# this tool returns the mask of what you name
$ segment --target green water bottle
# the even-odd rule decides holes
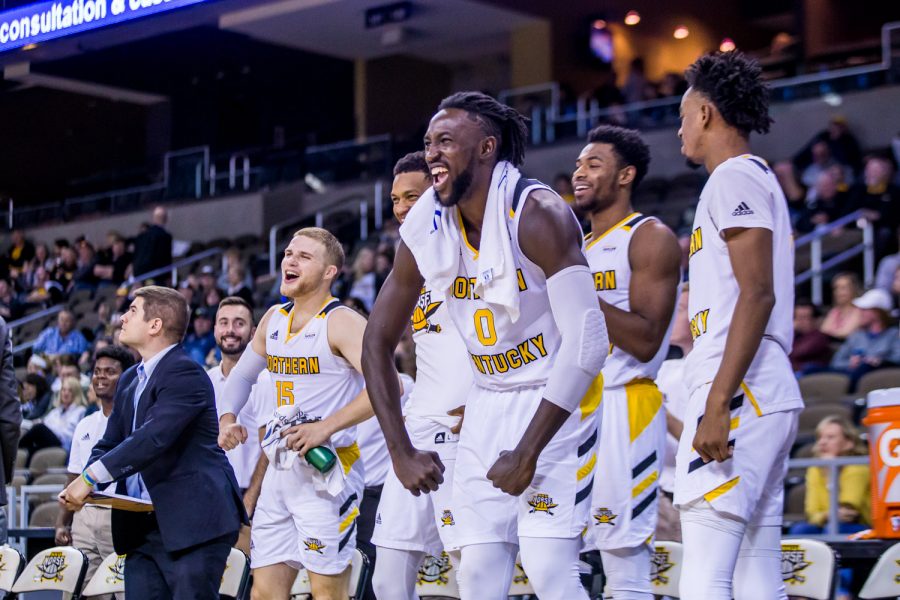
[[[334,465],[336,461],[336,455],[329,448],[322,446],[311,448],[305,455],[307,462],[323,474],[328,472]]]

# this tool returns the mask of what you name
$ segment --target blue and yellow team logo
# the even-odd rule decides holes
[[[441,328],[439,324],[431,324],[429,320],[443,303],[442,301],[435,302],[431,302],[431,292],[423,290],[420,295],[411,319],[413,333],[425,332],[426,333],[441,333]]]
[[[800,545],[794,544],[782,544],[782,575],[784,583],[790,585],[796,585],[805,583],[807,578],[802,572],[813,563],[806,560],[805,551]]]
[[[106,583],[111,585],[123,582],[124,578],[125,561],[126,555],[117,555],[116,560],[108,567],[109,573],[105,580]]]
[[[443,550],[440,557],[436,557],[431,555],[427,555],[418,571],[417,584],[427,584],[444,585],[448,584],[449,580],[446,574],[453,568],[448,554]]]
[[[49,582],[62,582],[64,578],[64,572],[67,567],[65,556],[63,552],[50,552],[44,558],[41,564],[37,565],[38,574],[34,576],[34,581],[38,583]]]
[[[529,506],[531,506],[529,513],[543,512],[553,516],[552,509],[558,506],[549,495],[541,493],[536,493],[528,502]]]
[[[323,554],[323,551],[327,546],[318,539],[316,538],[307,538],[304,542],[307,551],[315,552],[319,554]]]
[[[441,527],[450,526],[454,526],[455,522],[451,510],[444,510],[441,519]]]
[[[527,585],[529,581],[528,577],[524,570],[522,563],[519,561],[515,561],[515,574],[513,578],[513,583],[516,584]]]
[[[597,525],[609,525],[613,526],[617,524],[613,521],[617,518],[617,515],[607,508],[599,508],[593,516],[595,520]]]
[[[671,577],[665,574],[676,565],[670,561],[670,553],[665,547],[657,546],[651,556],[651,582],[655,585],[665,585],[669,583]]]
[[[896,574],[894,578],[894,582],[897,584],[900,584],[900,574]],[[897,560],[895,561],[898,567],[900,567],[900,560]]]

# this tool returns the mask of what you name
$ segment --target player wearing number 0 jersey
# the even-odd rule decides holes
[[[572,181],[577,205],[591,219],[591,233],[587,236],[585,252],[606,319],[612,348],[603,369],[602,421],[592,505],[588,543],[600,549],[609,592],[615,600],[651,600],[651,541],[656,528],[660,469],[665,437],[665,419],[662,396],[654,381],[668,350],[668,342],[680,276],[680,250],[673,232],[657,220],[632,210],[631,194],[646,174],[650,157],[649,149],[635,130],[603,125],[589,133],[588,142],[577,159]]]
[[[689,312],[694,345],[686,360],[686,380],[690,394],[676,461],[675,504],[680,510],[684,545],[681,597],[687,600],[786,598],[781,572],[780,536],[783,507],[783,480],[802,402],[788,357],[792,342],[792,312],[794,300],[793,244],[786,200],[769,165],[749,152],[750,131],[769,131],[768,92],[761,80],[759,65],[739,52],[702,56],[686,71],[690,87],[681,102],[683,153],[692,161],[705,166],[710,176],[700,195],[691,235]]]
[[[464,405],[473,383],[465,346],[448,313],[447,298],[441,291],[430,288],[426,282],[421,291],[411,322],[416,355],[416,381],[405,409],[405,425],[415,448],[437,452],[445,468],[445,482],[452,482],[456,454],[459,417],[447,414]],[[456,530],[452,502],[452,485],[442,485],[433,493],[414,496],[405,489],[391,468],[384,485],[376,519],[373,542],[378,548],[373,587],[379,600],[413,600],[418,597],[415,590],[418,568],[426,554],[439,557],[443,549],[449,552],[458,549],[453,535]],[[394,215],[401,224],[416,201],[431,186],[431,177],[422,151],[402,157],[395,167],[391,194]]]
[[[254,571],[253,598],[286,598],[299,567],[307,568],[314,597],[346,598],[349,565],[355,545],[356,521],[365,478],[354,426],[372,415],[360,372],[361,343],[365,319],[330,296],[331,283],[343,264],[343,251],[337,239],[324,229],[309,228],[297,231],[287,248],[282,263],[282,293],[292,301],[272,308],[263,318],[252,343],[227,378],[220,427],[220,444],[227,449],[247,439],[247,431],[234,421],[261,369],[267,369],[274,384],[273,396],[277,406],[296,405],[313,422],[292,426],[283,432],[287,447],[299,453],[291,465],[269,464],[263,480],[251,527],[251,561]],[[315,468],[300,457],[317,446],[328,446],[338,456],[331,475],[344,480],[336,491]]]
[[[443,100],[425,135],[425,152],[435,185],[415,205],[401,228],[401,242],[392,274],[382,288],[366,332],[364,373],[385,435],[398,479],[414,494],[433,491],[446,484],[438,455],[414,449],[403,426],[390,356],[417,302],[423,280],[446,293],[449,312],[464,341],[475,383],[469,396],[458,447],[453,483],[453,521],[461,550],[460,589],[462,599],[498,600],[508,595],[517,547],[536,594],[544,600],[575,600],[588,598],[578,576],[578,554],[587,522],[598,422],[599,389],[588,392],[606,358],[608,343],[605,326],[581,248],[580,228],[569,207],[545,185],[521,177],[516,166],[522,164],[527,131],[523,118],[515,111],[478,92],[461,92]]]

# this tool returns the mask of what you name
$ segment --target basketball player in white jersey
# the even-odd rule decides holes
[[[331,233],[317,227],[296,231],[283,257],[281,293],[292,301],[272,307],[262,319],[251,344],[227,378],[219,442],[226,451],[247,440],[247,429],[235,422],[259,373],[266,367],[274,383],[277,406],[298,404],[306,416],[322,420],[287,428],[287,444],[302,456],[313,448],[331,443],[339,459],[333,469],[343,469],[346,482],[337,496],[316,488],[317,471],[299,456],[288,469],[269,464],[251,524],[251,564],[254,569],[253,599],[258,600],[287,599],[300,565],[308,569],[313,596],[330,600],[347,598],[348,580],[364,479],[354,425],[373,415],[360,372],[360,357],[365,319],[330,296],[331,282],[343,266],[344,255],[340,243]]]
[[[786,597],[781,575],[780,537],[783,507],[783,481],[803,402],[787,356],[792,346],[792,312],[794,300],[794,252],[786,200],[773,173],[764,160],[750,153],[749,136],[754,131],[765,133],[769,131],[768,92],[760,77],[760,66],[739,52],[709,54],[700,58],[685,73],[690,86],[681,101],[681,151],[691,162],[705,166],[710,175],[697,206],[691,237],[689,312],[694,345],[686,360],[685,379],[690,391],[676,463],[675,504],[681,511],[684,553],[680,590],[684,600],[777,599]]]
[[[578,158],[572,180],[577,208],[591,219],[591,232],[586,239],[585,252],[607,324],[612,349],[602,371],[603,384],[602,419],[596,469],[598,483],[594,487],[588,540],[600,550],[608,589],[615,600],[652,600],[650,546],[657,522],[660,467],[664,446],[666,427],[662,396],[654,381],[668,350],[668,341],[680,278],[680,249],[673,231],[656,219],[633,210],[631,194],[646,174],[651,154],[637,131],[613,126],[601,126],[591,131]]]
[[[578,557],[588,516],[596,435],[599,394],[585,396],[601,369],[609,348],[604,322],[581,246],[581,227],[564,201],[542,183],[519,177],[516,167],[523,162],[528,128],[518,112],[479,92],[461,92],[443,100],[425,135],[425,153],[433,178],[433,189],[415,204],[404,223],[394,269],[381,291],[366,331],[364,365],[368,388],[387,441],[398,480],[414,494],[433,492],[447,484],[438,454],[415,448],[404,426],[391,355],[418,302],[423,282],[422,270],[435,271],[437,257],[420,243],[433,239],[446,260],[439,275],[445,279],[449,312],[466,345],[475,383],[468,397],[453,479],[453,519],[457,543],[461,546],[460,589],[463,599],[496,600],[507,597],[517,548],[536,594],[543,600],[587,599],[578,574]],[[480,250],[510,244],[500,276],[516,278],[503,282],[511,294],[502,301],[518,305],[517,319],[502,302],[488,304],[474,289],[495,273],[479,264]]]
[[[418,569],[426,554],[440,558],[442,550],[455,551],[451,480],[455,462],[459,417],[449,415],[465,403],[472,384],[471,370],[465,346],[449,315],[445,293],[428,287],[427,281],[421,291],[411,320],[416,354],[416,380],[405,411],[405,424],[412,443],[417,449],[436,452],[445,468],[444,474],[445,484],[432,493],[414,496],[406,490],[391,468],[388,473],[378,510],[373,541],[378,548],[373,587],[379,600],[417,600],[415,588]],[[414,204],[431,185],[431,176],[422,151],[406,155],[395,166],[391,196],[394,215],[401,224]]]

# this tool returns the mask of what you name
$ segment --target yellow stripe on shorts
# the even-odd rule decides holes
[[[712,502],[734,488],[740,482],[740,476],[737,476],[704,495],[704,499],[708,502]]]
[[[352,467],[360,457],[360,450],[357,442],[355,442],[349,446],[345,447],[336,448],[336,452],[339,459],[344,470],[345,475],[349,473]]]
[[[662,394],[654,382],[649,379],[637,379],[625,385],[626,395],[628,406],[628,411],[630,438],[632,444],[649,425],[659,412],[662,406],[663,400]]]
[[[355,506],[342,521],[339,526],[339,533],[344,532],[354,521],[358,517],[359,513],[359,508]]]
[[[587,462],[578,470],[577,475],[577,480],[580,481],[586,477],[592,472],[594,467],[596,463],[597,456],[596,451]]]
[[[603,377],[600,373],[592,382],[589,388],[581,401],[579,408],[581,412],[581,421],[586,419],[595,412],[602,402],[603,390]]]
[[[654,470],[650,475],[646,477],[643,481],[633,488],[632,499],[637,497],[655,482],[656,482],[659,476],[658,471]]]

